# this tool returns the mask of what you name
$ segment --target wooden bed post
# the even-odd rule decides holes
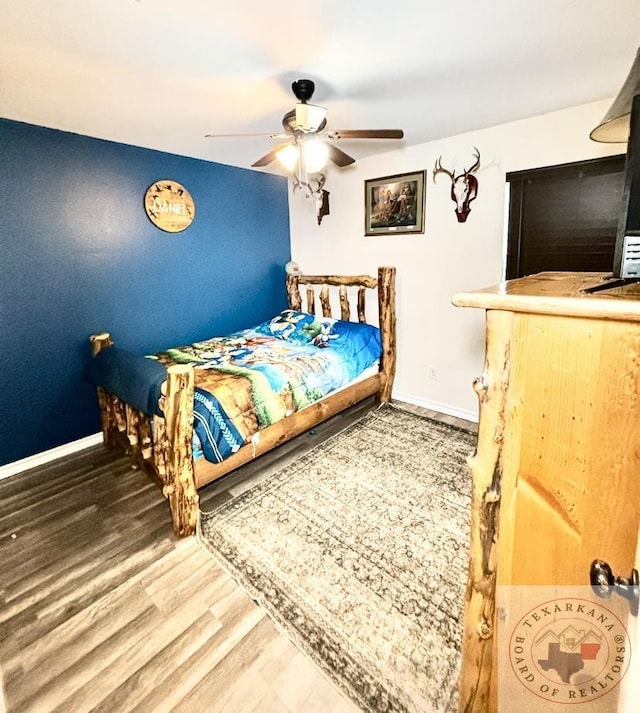
[[[396,367],[396,328],[395,305],[395,283],[396,267],[379,267],[378,274],[379,325],[381,334],[382,350],[380,369],[383,379],[382,387],[377,397],[379,403],[390,402]]]
[[[180,537],[194,534],[198,518],[199,500],[194,477],[192,451],[194,384],[194,374],[193,367],[189,365],[172,365],[167,370],[167,380],[163,386],[162,408],[165,415],[165,437],[166,480],[162,491],[168,499],[172,516],[174,534]]]
[[[95,357],[102,349],[113,346],[113,342],[111,338],[109,333],[104,332],[96,334],[90,336],[90,342],[92,354],[92,357]]]
[[[103,388],[97,386],[97,395],[100,412],[101,424],[101,428],[103,436],[103,442],[105,446],[110,447],[114,445],[112,435],[112,430],[116,425],[113,419],[113,410],[111,407],[111,398]],[[103,332],[89,336],[92,357],[95,357],[102,350],[113,346],[113,342],[109,333]]]
[[[286,274],[286,286],[289,308],[298,311],[301,309],[301,297],[299,289],[299,282],[298,275]]]

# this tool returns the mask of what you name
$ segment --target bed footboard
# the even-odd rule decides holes
[[[167,370],[167,380],[163,383],[160,404],[164,417],[147,414],[132,407],[101,387],[97,388],[104,445],[108,447],[122,445],[131,459],[134,468],[140,468],[158,480],[169,503],[174,532],[178,537],[195,533],[199,509],[199,499],[194,477],[192,448],[193,422],[194,374],[191,365],[172,365]],[[102,350],[113,346],[113,342],[108,332],[90,336],[90,341],[93,357]]]

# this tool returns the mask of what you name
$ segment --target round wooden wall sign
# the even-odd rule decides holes
[[[195,216],[195,204],[188,190],[178,182],[166,178],[155,182],[147,189],[144,200],[145,210],[150,220],[160,229],[172,233],[183,231],[190,225]]]

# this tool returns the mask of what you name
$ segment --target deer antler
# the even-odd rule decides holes
[[[437,160],[435,166],[433,170],[433,181],[435,182],[437,173],[442,173],[446,174],[451,179],[452,183],[455,179],[453,172],[442,167],[441,162],[441,155]]]
[[[475,146],[474,149],[474,155],[476,159],[475,163],[470,168],[465,170],[465,174],[469,174],[473,173],[478,170],[478,169],[480,165],[480,154],[477,148]]]
[[[304,188],[306,197],[310,197],[321,193],[327,177],[323,174],[317,174],[312,179],[318,184],[314,189],[310,182],[300,180],[295,174],[292,178],[293,186],[293,191]]]

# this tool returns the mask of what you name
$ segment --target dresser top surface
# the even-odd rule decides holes
[[[616,286],[615,282],[608,273],[545,272],[527,277],[506,281],[494,286],[472,291],[455,294],[452,299],[454,305],[460,306],[523,312],[640,321],[640,281]],[[606,287],[593,292],[585,291],[591,287]]]

